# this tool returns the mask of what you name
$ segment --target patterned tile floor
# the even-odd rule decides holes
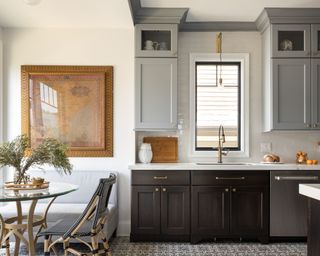
[[[113,240],[111,244],[111,249],[113,253],[113,256],[306,256],[306,243],[272,243],[265,245],[258,243],[240,242],[242,243],[234,242],[201,243],[194,245],[187,243],[130,243],[128,237],[118,237]],[[42,243],[37,246],[37,255],[41,256],[43,251]],[[20,256],[28,255],[26,251],[23,247]],[[0,256],[4,256],[5,254],[4,250],[0,250]],[[62,251],[60,249],[61,255],[63,255]]]

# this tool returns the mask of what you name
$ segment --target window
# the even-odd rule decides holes
[[[219,54],[210,54],[200,53],[198,54],[190,54],[190,155],[192,157],[210,157],[211,160],[213,155],[212,151],[217,151],[219,126],[223,124],[225,135],[225,142],[222,146],[230,151],[228,157],[249,157],[249,54],[233,53],[235,54],[223,54],[221,62]]]
[[[240,95],[241,89],[241,62],[196,62],[195,86],[196,102],[196,111],[195,109],[196,121],[195,138],[196,150],[216,150],[218,143],[218,130],[220,125],[223,125],[225,133],[225,142],[224,147],[230,150],[240,150],[240,143],[241,145],[240,134],[241,125],[240,121],[241,101]]]

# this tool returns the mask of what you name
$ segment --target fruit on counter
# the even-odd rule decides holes
[[[315,160],[309,159],[305,162],[309,165],[317,165],[318,164],[318,160]]]
[[[266,154],[265,156],[264,154],[263,161],[266,162],[280,162],[280,157],[274,154]]]

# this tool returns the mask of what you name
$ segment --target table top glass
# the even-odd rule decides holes
[[[70,193],[80,188],[76,185],[68,183],[62,183],[50,182],[49,187],[44,189],[30,190],[26,190],[14,191],[9,189],[1,188],[0,189],[0,202],[19,201],[25,201],[29,200],[42,199],[54,197]]]

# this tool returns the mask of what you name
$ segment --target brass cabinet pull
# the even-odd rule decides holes
[[[225,192],[229,192],[229,189],[227,188],[226,187]]]
[[[232,191],[235,192],[237,191],[236,188],[233,188]]]
[[[245,177],[241,176],[243,177],[216,177],[216,180],[245,180]]]
[[[166,188],[163,188],[163,192],[166,192]]]
[[[155,188],[155,191],[158,192],[159,190],[159,188]]]
[[[166,176],[154,176],[153,179],[156,180],[165,180],[169,178]]]

